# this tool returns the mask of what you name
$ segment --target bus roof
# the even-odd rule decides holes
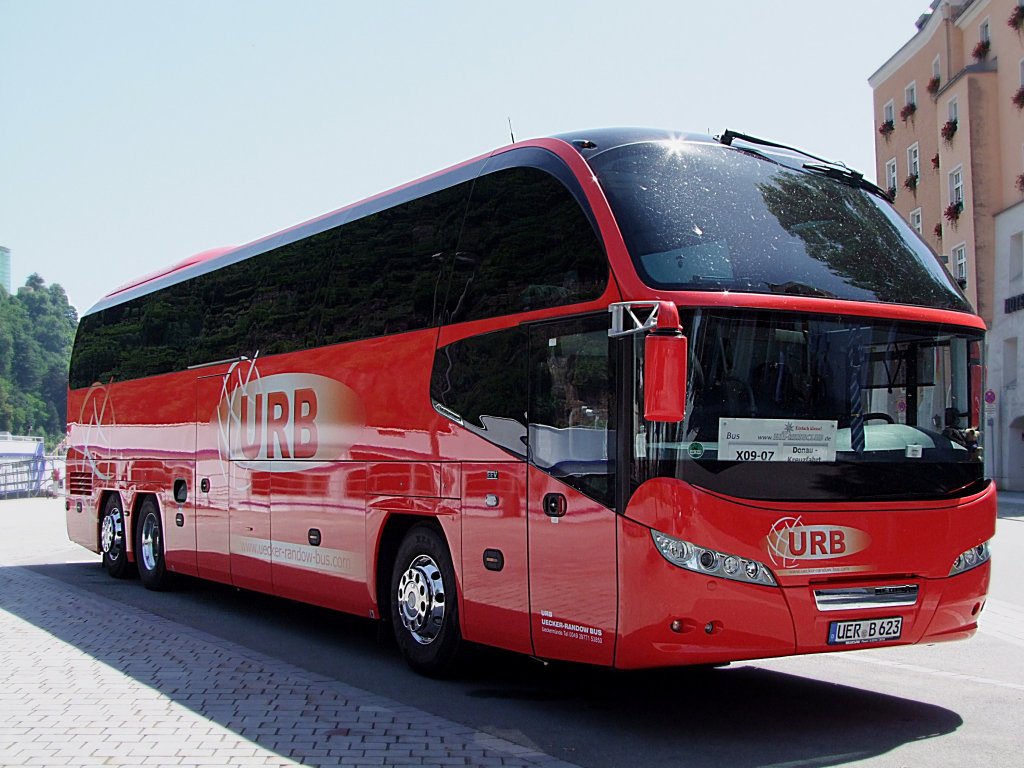
[[[588,129],[522,141],[508,145],[364,199],[240,246],[211,249],[192,256],[170,267],[139,278],[119,287],[102,298],[82,316],[88,315],[142,296],[151,292],[235,263],[419,197],[476,178],[490,158],[516,149],[532,147],[551,147],[552,141],[562,143],[577,152],[586,162],[605,151],[630,144],[668,140],[699,143],[719,143],[711,135],[650,128],[627,127]]]

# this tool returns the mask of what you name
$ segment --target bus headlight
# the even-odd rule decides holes
[[[950,571],[949,576],[953,576],[968,571],[981,565],[989,560],[991,555],[989,542],[970,548],[956,557]]]
[[[670,562],[679,567],[702,574],[748,583],[776,586],[777,582],[771,572],[763,563],[707,548],[699,545],[672,537],[652,529],[652,537],[659,552]]]

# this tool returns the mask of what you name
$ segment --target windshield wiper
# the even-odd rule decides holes
[[[863,174],[849,168],[841,162],[828,160],[794,147],[732,131],[727,129],[717,138],[721,144],[732,147],[733,141],[737,140],[756,145],[771,147],[793,152],[816,161],[816,163],[804,163],[801,168],[809,171],[822,174],[828,177],[847,184],[870,192],[891,203],[893,199],[888,192],[872,182],[864,178]]]
[[[846,167],[841,163],[830,161],[797,148],[744,134],[726,129],[718,138],[719,142],[726,146],[732,146],[732,142],[737,139],[752,144],[776,148],[790,151],[831,166]]]
[[[688,283],[698,289],[743,290],[761,292],[767,287],[768,292],[777,294],[811,296],[825,298],[837,298],[834,293],[797,281],[789,281],[782,283],[774,283],[765,280],[742,276],[734,277],[726,277],[694,275]]]
[[[793,281],[787,282],[778,284],[774,283],[766,282],[772,293],[791,295],[797,295],[837,299],[836,294],[801,282]]]
[[[806,170],[822,174],[828,177],[870,192],[890,203],[895,201],[889,193],[865,178],[860,172],[854,171],[844,166],[837,166],[829,164],[805,164],[801,166]]]

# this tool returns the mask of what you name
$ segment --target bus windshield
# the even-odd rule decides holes
[[[849,300],[907,304],[971,312],[971,308],[933,252],[884,200],[862,189],[803,169],[792,156],[770,156],[719,145],[687,141],[659,141],[628,144],[596,154],[588,160],[607,196],[639,275],[651,287],[673,290],[718,290],[816,296]]]
[[[714,309],[686,313],[683,321],[690,343],[686,413],[682,424],[648,423],[643,417],[643,339],[634,338],[633,477],[635,485],[655,476],[678,477],[699,486],[740,497],[783,500],[842,500],[872,498],[935,498],[966,493],[983,478],[978,431],[983,364],[981,334],[958,328],[867,319]]]

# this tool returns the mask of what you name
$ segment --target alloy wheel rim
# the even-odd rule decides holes
[[[160,537],[160,532],[155,514],[148,514],[143,523],[141,538],[141,555],[145,568],[150,571],[156,568],[159,559]]]
[[[414,558],[400,579],[397,591],[399,614],[403,625],[418,644],[427,645],[435,641],[443,626],[445,611],[446,596],[442,575],[437,563],[429,556],[421,554]]]
[[[119,556],[122,548],[121,544],[123,535],[123,526],[121,522],[120,510],[114,509],[108,514],[104,516],[101,525],[101,546],[102,552],[108,556],[111,560],[116,560]]]

